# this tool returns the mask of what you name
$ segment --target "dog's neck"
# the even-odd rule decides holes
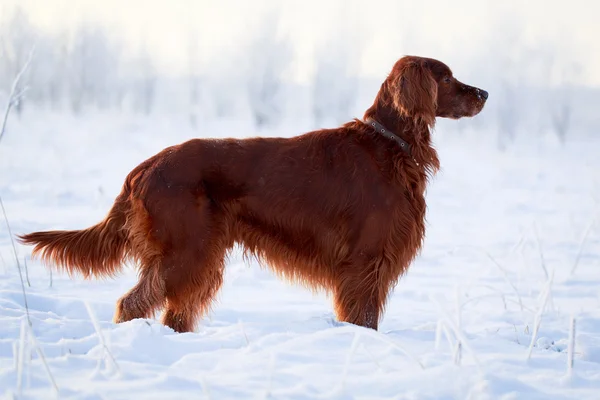
[[[392,132],[410,145],[411,157],[430,174],[436,173],[440,166],[438,156],[436,150],[432,147],[431,140],[430,126],[423,119],[415,119],[400,115],[391,102],[385,100],[378,96],[374,103],[365,113],[363,119],[364,121],[372,119],[382,125],[388,130]]]

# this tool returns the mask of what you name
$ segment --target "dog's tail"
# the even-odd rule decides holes
[[[66,271],[71,275],[76,272],[81,273],[86,279],[92,276],[101,277],[111,277],[121,270],[122,266],[121,262],[125,256],[128,243],[127,234],[124,228],[128,207],[128,203],[122,192],[117,198],[113,206],[104,220],[93,226],[83,230],[57,231],[42,231],[18,236],[20,242],[27,245],[35,245],[32,256],[41,258],[45,264],[55,264],[58,268]]]
[[[127,178],[121,192],[117,197],[111,209],[103,221],[87,229],[64,231],[42,231],[18,236],[20,242],[27,245],[35,245],[31,256],[40,257],[45,264],[54,264],[60,270],[64,270],[70,275],[77,273],[82,274],[84,278],[97,277],[114,277],[123,267],[122,263],[130,251],[129,236],[127,224],[128,217],[131,213],[131,202],[130,197],[132,180],[136,180],[144,168],[142,164],[132,171]]]

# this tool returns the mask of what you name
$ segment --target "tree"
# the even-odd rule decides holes
[[[527,49],[523,46],[524,34],[524,24],[517,16],[506,14],[498,17],[489,31],[489,37],[485,40],[486,46],[486,58],[494,75],[498,77],[498,85],[495,89],[496,108],[497,142],[498,148],[503,151],[516,139],[517,133],[523,121],[522,106],[523,96],[523,88],[525,83],[530,81],[527,76],[522,62],[528,58]]]
[[[346,30],[338,30],[317,48],[315,56],[315,69],[311,93],[313,118],[316,125],[319,126],[325,123],[339,124],[351,118],[352,110],[358,91],[358,63],[360,59],[360,46],[351,37]]]
[[[581,73],[581,68],[579,64],[573,63],[561,68],[560,78],[560,82],[552,95],[551,110],[550,109],[552,127],[559,140],[564,144],[571,126],[573,106],[572,108],[573,94],[573,82],[577,76]]]
[[[138,111],[146,115],[151,114],[154,104],[157,81],[157,74],[153,59],[148,52],[146,45],[144,42],[138,55],[133,62],[136,73],[133,79],[133,91],[135,107]]]
[[[34,51],[33,47],[29,53],[28,57],[18,72],[13,80],[7,99],[7,103],[4,114],[3,119],[0,126],[0,141],[1,141],[6,131],[7,122],[11,110],[15,105],[20,103],[25,94],[25,88],[19,89],[17,88],[21,87],[21,80],[28,68],[31,62]]]
[[[200,100],[200,87],[199,58],[199,50],[197,34],[198,33],[192,32],[187,36],[189,37],[188,48],[188,63],[187,86],[189,89],[189,118],[190,124],[193,129],[197,128]]]
[[[499,93],[498,116],[498,145],[499,149],[504,151],[515,140],[520,116],[520,108],[518,104],[518,95],[514,84],[506,79],[502,79]]]
[[[120,55],[118,49],[109,39],[104,29],[98,27],[80,26],[74,36],[69,50],[67,67],[69,79],[67,83],[72,112],[80,114],[85,106],[96,106],[102,109],[109,108],[112,99],[111,88],[115,88],[118,78]]]
[[[36,38],[36,32],[23,8],[17,7],[7,22],[1,22],[2,29],[0,33],[0,59],[2,64],[1,68],[4,82],[12,82],[28,59],[30,50],[35,46]],[[20,117],[24,107],[24,98],[22,96],[14,102],[13,107]],[[29,71],[18,81],[18,87],[15,88],[16,92],[21,92],[29,78],[31,71]]]
[[[292,47],[290,41],[278,31],[278,15],[275,11],[266,15],[253,34],[247,48],[247,61],[245,73],[246,87],[249,105],[257,128],[275,125],[280,121],[284,106],[284,78],[292,59]]]

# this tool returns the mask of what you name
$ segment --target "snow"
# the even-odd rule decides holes
[[[597,399],[600,388],[600,225],[598,219],[600,160],[596,154],[600,139],[585,135],[573,136],[564,147],[547,138],[527,137],[499,153],[489,132],[469,128],[459,133],[445,131],[453,122],[439,124],[434,134],[443,169],[428,188],[427,236],[424,250],[394,290],[378,332],[335,321],[329,297],[279,280],[253,263],[244,263],[238,251],[228,261],[225,284],[213,311],[201,321],[194,333],[177,334],[154,319],[133,321],[117,325],[111,322],[116,300],[135,283],[135,271],[130,265],[118,279],[89,281],[49,272],[37,261],[29,260],[30,248],[16,245],[21,265],[26,257],[30,286],[25,283],[31,330],[63,399],[254,398],[317,399]],[[244,121],[204,123],[194,133],[181,121],[167,118],[143,120],[120,115],[95,115],[80,119],[38,114],[11,120],[10,131],[0,144],[0,192],[14,234],[43,229],[70,229],[86,227],[103,218],[129,170],[159,149],[194,136],[292,135],[309,129],[306,124],[288,124],[277,131],[256,132]],[[0,228],[0,396],[4,398],[35,399],[56,397],[43,363],[31,341],[24,339],[26,313],[20,278],[5,225]],[[567,353],[571,315],[577,319],[573,372],[569,376]],[[537,315],[541,315],[538,336],[533,338]],[[461,339],[460,356],[456,355],[457,337]],[[544,305],[544,288],[549,294]]]

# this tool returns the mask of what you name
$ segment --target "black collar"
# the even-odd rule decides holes
[[[393,140],[398,143],[402,150],[404,150],[410,157],[411,153],[411,149],[409,144],[405,141],[376,121],[370,118],[368,118],[365,122],[375,129],[379,133],[389,139]]]

